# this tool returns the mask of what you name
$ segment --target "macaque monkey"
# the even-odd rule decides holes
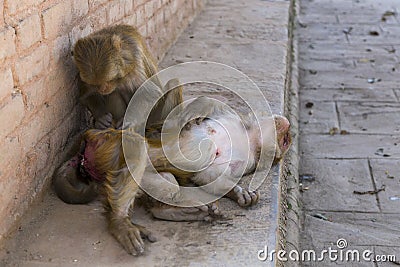
[[[85,148],[85,142],[83,142],[81,137],[74,141],[65,158],[66,161],[56,170],[53,176],[53,181],[54,189],[59,198],[65,202],[71,204],[83,204],[88,203],[96,198],[99,194],[98,185],[99,180],[94,177],[85,171],[83,164]],[[167,82],[162,92],[158,87],[154,87],[154,91],[151,95],[157,96],[161,97],[153,111],[157,110],[159,113],[157,120],[161,120],[148,125],[147,123],[148,130],[146,134],[152,135],[156,132],[155,136],[159,139],[159,125],[162,125],[162,120],[165,119],[171,110],[183,102],[182,93],[183,88],[179,84],[179,80],[175,79],[172,79]]]
[[[289,131],[290,126],[289,122],[285,117],[277,115],[263,119],[258,123],[250,116],[239,116],[224,103],[205,97],[198,97],[186,106],[180,114],[170,114],[174,119],[167,121],[165,126],[167,135],[162,141],[163,150],[167,157],[173,164],[165,166],[165,162],[159,160],[161,151],[152,154],[154,148],[150,147],[149,154],[156,171],[169,171],[176,177],[185,177],[189,175],[181,169],[199,169],[199,171],[192,171],[190,181],[199,186],[208,193],[221,196],[225,195],[238,203],[242,207],[250,206],[256,204],[260,198],[258,192],[251,192],[236,184],[242,176],[252,173],[257,169],[262,170],[267,168],[269,163],[275,164],[281,159],[288,149],[291,143],[291,139]],[[180,170],[172,168],[182,161],[182,156],[188,161],[190,165],[184,164]],[[179,128],[178,140],[168,137],[169,134],[175,131]],[[208,145],[204,143],[205,139],[211,141]],[[274,159],[268,163],[268,159],[274,155]],[[181,156],[177,155],[178,150],[182,152]],[[260,153],[265,154],[262,158]],[[276,136],[274,130],[276,128]]]
[[[241,206],[250,206],[256,204],[260,195],[238,186],[237,182],[242,176],[268,166],[261,154],[265,153],[274,159],[275,163],[283,156],[290,146],[289,123],[287,119],[278,115],[261,120],[259,124],[248,116],[240,117],[221,103],[212,102],[206,97],[199,97],[179,110],[179,116],[175,116],[171,119],[167,118],[159,137],[157,133],[144,137],[137,134],[131,129],[117,130],[111,128],[104,130],[88,130],[83,137],[85,147],[83,152],[82,171],[91,179],[104,183],[105,200],[108,213],[110,231],[129,254],[136,255],[144,251],[143,235],[153,242],[154,238],[144,227],[133,224],[130,220],[129,211],[137,197],[148,191],[155,192],[157,200],[176,203],[178,206],[180,202],[190,203],[190,197],[181,194],[180,183],[192,182],[210,195],[225,195],[235,201]],[[194,200],[191,207],[176,207],[163,204],[156,205],[150,209],[155,217],[169,220],[204,219],[206,215],[212,216],[220,214],[217,207]],[[175,98],[175,94],[170,94],[167,98]],[[183,158],[187,160],[180,167]],[[259,131],[259,127],[263,128],[262,135]],[[174,104],[180,102],[173,99]],[[212,141],[201,144],[205,140]]]
[[[80,102],[88,108],[94,118],[96,129],[105,129],[110,127],[117,128],[121,128],[124,115],[129,102],[136,90],[149,78],[157,73],[157,66],[148,49],[142,37],[134,27],[127,25],[118,25],[105,28],[78,40],[73,49],[73,59],[79,71],[79,76]],[[150,116],[149,122],[160,120],[158,107],[156,106]],[[152,79],[161,89],[161,83],[156,77]]]

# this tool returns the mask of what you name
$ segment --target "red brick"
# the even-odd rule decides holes
[[[39,15],[35,13],[29,17],[26,18],[22,21],[20,23],[16,28],[16,30],[17,40],[20,48],[23,49],[29,48],[31,46],[41,40],[41,27]]]
[[[53,49],[52,56],[53,54],[54,63],[58,64],[59,63],[66,65],[68,65],[67,62],[72,61],[71,58],[72,57],[71,52],[71,48],[70,37],[69,35],[65,35],[59,37],[54,40],[53,45],[54,45],[52,51]]]
[[[89,5],[87,0],[74,0],[72,4],[72,16],[74,19],[82,17],[88,14],[89,9]]]
[[[145,18],[148,19],[152,17],[153,15],[155,10],[154,9],[154,5],[153,1],[149,0],[151,1],[146,2],[145,7]]]
[[[106,7],[102,7],[102,8],[97,9],[94,13],[90,14],[88,20],[87,18],[88,24],[89,24],[95,29],[99,29],[105,27],[107,24],[107,11]]]
[[[126,16],[128,16],[134,14],[135,8],[134,1],[130,0],[123,0],[121,4],[125,5],[124,6],[124,12]]]
[[[70,23],[72,19],[71,6],[71,1],[63,1],[49,8],[42,12],[42,16],[44,25],[44,34],[46,39],[53,39],[58,36],[61,35],[67,31],[68,27],[70,27]]]
[[[153,16],[152,18],[148,20],[147,25],[147,36],[152,36],[154,35],[156,31],[155,30],[155,19]]]
[[[77,104],[78,95],[78,91],[77,88],[72,88],[68,87],[61,90],[59,90],[49,101],[49,107],[51,111],[53,118],[53,123],[59,121],[70,113]]]
[[[135,0],[135,5],[138,6],[142,5],[148,2],[148,1],[152,1],[150,0]]]
[[[146,37],[147,35],[147,28],[146,24],[144,24],[138,28],[139,33],[143,36]]]
[[[25,9],[29,7],[30,6],[38,5],[46,0],[26,0],[22,1],[14,0],[5,0],[5,6],[7,7],[7,11],[9,14],[13,14],[17,12]]]
[[[50,106],[46,107],[42,107],[37,113],[30,117],[26,124],[19,130],[19,137],[21,141],[23,153],[27,153],[29,151],[49,132],[56,126],[54,117],[53,110]]]
[[[3,17],[4,13],[4,0],[0,0],[0,27],[2,28],[4,25],[4,15]]]
[[[137,24],[137,18],[136,14],[134,14],[129,16],[128,16],[123,19],[123,23],[133,26],[136,26]]]
[[[47,136],[41,140],[31,151],[27,152],[25,156],[26,160],[24,166],[26,176],[34,178],[36,176],[41,176],[39,173],[43,172],[44,168],[47,171],[53,167],[52,164],[48,164],[50,160],[50,138],[51,137]],[[46,175],[49,173],[45,173],[42,175]]]
[[[10,96],[13,91],[13,89],[14,85],[12,72],[10,67],[7,67],[7,68],[0,70],[0,100],[6,97],[6,96]]]
[[[108,2],[110,0],[91,0],[89,1],[90,7],[90,9],[93,9],[91,10],[95,9],[99,6],[104,4]]]
[[[48,69],[50,59],[50,55],[48,47],[44,45],[42,45],[27,56],[19,59],[16,63],[16,72],[19,83],[22,85],[34,78],[43,72]]]
[[[15,165],[22,157],[21,143],[17,140],[19,139],[15,137],[11,138],[1,138],[2,141],[0,145],[0,171],[1,173],[6,172],[14,167]],[[0,189],[0,192],[6,192],[8,191],[4,191]],[[0,177],[5,177],[2,175],[0,175]],[[1,184],[4,181],[0,181]],[[0,188],[2,187],[0,184]]]
[[[107,9],[108,13],[107,12],[108,18],[109,25],[110,24],[112,24],[120,20],[124,17],[124,6],[119,2],[114,2],[110,4]]]
[[[48,90],[51,88],[46,87],[45,78],[46,77],[41,77],[40,79],[32,83],[30,83],[22,87],[21,89],[26,97],[27,106],[27,110],[31,112],[40,109],[42,105],[44,105],[46,101],[48,93]]]
[[[75,26],[70,33],[70,39],[72,44],[74,45],[78,39],[82,38],[88,35],[93,32],[93,28],[90,24],[84,23],[85,24]],[[69,54],[71,53],[72,47],[67,47],[70,49]],[[67,41],[66,39],[65,42]],[[65,50],[64,52],[66,52]]]
[[[140,25],[141,25],[141,24],[146,22],[145,7],[143,4],[142,6],[138,7],[136,14],[137,14],[137,24]]]
[[[0,61],[6,57],[10,57],[14,55],[16,51],[15,46],[15,30],[11,27],[5,27],[0,33],[0,48],[1,46],[0,53]]]
[[[8,134],[14,130],[20,123],[24,117],[25,111],[23,99],[21,94],[19,94],[9,98],[0,109],[0,116],[1,120],[0,129],[0,137],[1,139]]]

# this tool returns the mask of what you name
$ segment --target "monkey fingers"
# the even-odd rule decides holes
[[[125,218],[112,219],[110,223],[110,231],[119,242],[124,248],[127,252],[135,256],[144,252],[144,242],[141,236],[144,236],[152,242],[156,240],[150,233],[150,232],[143,227],[138,225],[133,224],[128,217],[123,217]]]
[[[112,120],[113,118],[111,113],[106,113],[95,121],[95,128],[98,129],[103,129],[110,128],[112,125]]]
[[[219,202],[217,201],[210,203],[207,205],[208,207],[209,212],[210,216],[217,217],[222,215],[220,210],[219,207]]]
[[[152,243],[157,241],[157,238],[148,230],[144,227],[140,225],[136,224],[134,225],[140,230],[141,236],[142,238],[146,238],[148,241],[152,242]]]
[[[246,207],[254,205],[258,202],[259,198],[259,193],[255,191],[251,192],[239,186],[235,186],[235,188],[230,191],[227,195],[230,198],[234,200],[242,207]]]

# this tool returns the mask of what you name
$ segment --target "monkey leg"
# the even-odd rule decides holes
[[[202,96],[197,98],[191,102],[187,105],[185,107],[179,117],[179,126],[182,127],[186,125],[186,129],[190,128],[190,125],[194,123],[199,124],[206,118],[211,116],[216,115],[223,113],[231,113],[231,112],[224,103],[218,102],[217,100],[203,96]]]
[[[211,220],[211,218],[219,215],[218,203],[212,203],[208,205],[204,205],[203,203],[192,201],[189,196],[182,195],[178,183],[175,178],[171,173],[165,172],[156,173],[148,171],[144,173],[144,177],[141,182],[140,187],[151,197],[155,199],[149,200],[147,204],[148,208],[155,218],[172,221],[196,221]],[[184,207],[172,206],[175,204],[184,203],[191,207]]]
[[[108,210],[109,224],[109,230],[113,236],[117,239],[127,252],[135,256],[144,252],[144,243],[143,238],[147,238],[151,242],[157,241],[152,234],[142,226],[132,223],[129,216],[129,210],[131,206],[133,206],[136,195],[138,193],[139,189],[137,185],[126,168],[116,175],[107,175],[105,189],[106,187],[107,200],[109,208]]]
[[[159,219],[171,221],[210,221],[214,218],[220,216],[220,210],[219,212],[218,202],[214,202],[209,204],[196,207],[177,207],[161,203],[156,204],[150,208],[150,211],[154,217]]]
[[[211,175],[213,174],[206,171],[208,170],[204,170],[196,175],[191,179],[198,185],[202,185],[202,189],[209,193],[219,196],[226,196],[231,199],[237,202],[239,206],[244,207],[251,206],[257,203],[259,199],[259,192],[251,192],[243,188],[236,184],[237,181],[232,180],[232,177],[226,174],[219,175],[221,177],[216,178]]]

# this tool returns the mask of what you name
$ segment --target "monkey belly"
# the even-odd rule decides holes
[[[239,118],[232,119],[232,117],[226,118],[220,117],[213,119],[207,119],[202,121],[200,125],[195,125],[188,131],[191,131],[191,135],[196,141],[200,142],[205,140],[209,140],[214,143],[215,149],[212,153],[215,153],[213,162],[207,167],[213,169],[213,173],[217,177],[225,172],[230,175],[237,177],[243,175],[248,165],[251,165],[249,138],[246,131]]]

